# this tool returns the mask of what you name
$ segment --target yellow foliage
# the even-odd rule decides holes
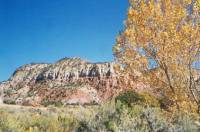
[[[125,71],[130,74],[133,74],[132,69],[138,69],[141,73],[145,73],[151,68],[148,64],[149,59],[153,60],[157,64],[157,69],[154,74],[148,74],[148,76],[145,76],[145,81],[149,81],[149,84],[153,87],[161,89],[161,91],[171,97],[176,103],[177,107],[187,107],[194,106],[200,110],[200,93],[196,89],[194,77],[196,74],[196,72],[192,65],[195,61],[200,60],[200,29],[199,31],[200,23],[200,18],[199,14],[200,10],[200,5],[199,0],[156,0],[158,1],[152,0],[147,1],[145,0],[130,0],[131,6],[128,11],[128,17],[126,21],[126,27],[123,33],[121,33],[118,37],[116,46],[113,49],[115,56],[118,58],[119,62],[125,66]],[[189,10],[189,6],[193,7],[193,10]],[[142,49],[142,53],[141,53],[139,49]]]
[[[158,100],[159,99],[157,99],[153,96],[149,94],[144,92],[145,93],[140,93],[140,94],[144,99],[145,103],[151,106],[158,107],[160,106],[160,104]]]

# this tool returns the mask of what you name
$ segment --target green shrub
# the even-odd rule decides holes
[[[56,107],[60,107],[63,106],[63,103],[58,101],[51,101],[47,99],[44,99],[41,103],[43,106],[48,107],[46,106],[51,106],[52,105]]]
[[[4,98],[3,103],[8,104],[12,104],[12,105],[16,104],[15,100],[11,99],[5,99]]]
[[[33,91],[29,91],[27,94],[27,97],[33,97],[34,96],[34,92]]]
[[[159,99],[160,107],[161,109],[168,110],[173,104],[173,102],[167,97],[163,97]]]
[[[159,100],[151,95],[147,93],[140,93],[140,94],[134,91],[127,91],[123,93],[116,97],[115,101],[117,101],[115,102],[119,101],[124,104],[128,106],[131,106],[137,104],[149,106],[155,107],[159,107],[160,105]]]
[[[115,102],[119,101],[124,104],[130,106],[133,104],[138,103],[144,102],[145,101],[144,97],[138,94],[137,92],[133,91],[127,91],[121,94],[115,98]]]

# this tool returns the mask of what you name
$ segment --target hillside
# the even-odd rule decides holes
[[[96,63],[92,63],[82,60],[79,58],[65,58],[60,60],[53,64],[29,64],[21,67],[16,70],[13,74],[10,79],[4,82],[0,83],[0,90],[3,91],[2,93],[4,103],[11,104],[26,105],[30,105],[35,106],[56,104],[56,105],[79,104],[97,104],[107,99],[113,95],[113,90],[118,87],[117,77],[115,73],[113,67],[115,62]]]

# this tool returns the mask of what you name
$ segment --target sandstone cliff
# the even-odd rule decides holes
[[[31,64],[23,66],[17,69],[13,74],[9,80],[4,82],[0,83],[0,89],[4,92],[1,95],[5,103],[13,104],[28,105],[39,105],[62,104],[66,105],[69,104],[97,104],[111,97],[114,93],[114,89],[116,89],[118,85],[117,76],[113,68],[115,63],[111,62],[101,63],[92,63],[82,60],[79,58],[64,58],[53,64]]]

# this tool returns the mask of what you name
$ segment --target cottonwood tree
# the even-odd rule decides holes
[[[199,0],[130,0],[130,7],[128,11],[128,17],[125,23],[125,28],[119,35],[116,40],[116,44],[113,49],[114,54],[119,62],[124,66],[124,72],[134,76],[136,71],[139,71],[143,74],[139,78],[149,82],[152,88],[156,88],[173,101],[175,108],[182,109],[190,109],[190,110],[200,108],[200,92],[195,81],[198,72],[194,66],[194,63],[200,60],[200,29],[199,31],[200,23],[200,7]]]

